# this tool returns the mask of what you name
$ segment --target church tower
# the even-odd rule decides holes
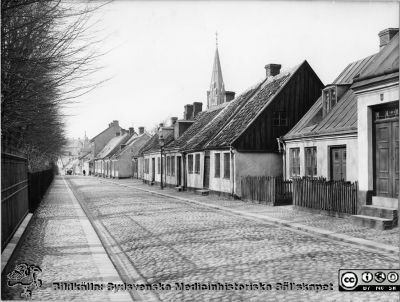
[[[207,92],[207,108],[209,109],[214,107],[225,102],[225,90],[220,62],[218,50],[218,41],[216,36],[216,48],[212,73],[211,83],[210,84],[210,88]]]

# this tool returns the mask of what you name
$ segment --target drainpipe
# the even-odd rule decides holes
[[[236,196],[235,195],[235,178],[234,161],[234,154],[232,146],[230,146],[231,162],[231,170],[230,168],[232,175],[231,192],[232,197]]]

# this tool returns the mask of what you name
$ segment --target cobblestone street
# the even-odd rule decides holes
[[[96,178],[73,177],[69,180],[79,200],[86,205],[88,210],[95,220],[101,221],[105,228],[129,259],[133,269],[147,283],[204,282],[263,282],[274,283],[279,282],[334,283],[334,292],[295,291],[156,291],[158,299],[165,301],[200,300],[229,301],[340,301],[398,301],[398,294],[341,293],[337,291],[338,268],[396,268],[398,264],[397,258],[391,258],[351,246],[321,238],[252,220],[215,209],[112,184]]]
[[[5,274],[17,264],[22,262],[33,263],[42,267],[43,287],[33,291],[32,300],[124,300],[136,299],[173,301],[398,301],[398,293],[347,293],[337,291],[338,268],[398,268],[398,258],[383,255],[350,245],[240,216],[221,210],[143,191],[144,186],[137,182],[133,187],[121,186],[104,179],[76,176],[56,179],[42,204],[32,219],[30,226],[13,256],[10,265],[3,272],[2,299],[21,299],[19,289],[6,287]],[[129,296],[125,290],[116,294],[109,291],[54,291],[50,284],[57,281],[70,282],[117,282],[162,284],[229,282],[246,283],[265,282],[273,285],[278,282],[313,283],[333,283],[333,291],[228,290],[174,290],[142,291]],[[86,212],[119,274],[111,271],[109,258],[96,259],[97,254],[104,255],[101,248],[88,230],[92,229],[78,202]],[[67,199],[67,182],[77,199]],[[135,184],[133,180],[125,180],[121,183]]]

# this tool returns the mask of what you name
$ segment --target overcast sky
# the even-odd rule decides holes
[[[206,109],[206,92],[210,84],[215,45],[215,32],[218,31],[219,51],[225,88],[240,93],[265,77],[264,66],[269,63],[281,63],[284,70],[307,60],[325,85],[330,83],[348,63],[375,53],[379,48],[378,32],[388,27],[398,27],[398,4],[394,2],[383,3],[275,2],[224,1],[218,2],[168,2],[116,1],[99,10],[96,17],[100,20],[97,27],[99,38],[103,39],[100,51],[109,51],[99,59],[99,64],[104,67],[94,80],[111,78],[94,91],[77,99],[78,103],[64,110],[69,137],[83,137],[84,131],[91,138],[106,128],[112,120],[118,120],[123,128],[144,126],[148,129],[172,116],[182,118],[184,105],[196,101],[202,102]]]

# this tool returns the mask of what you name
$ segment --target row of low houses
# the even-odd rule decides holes
[[[328,180],[358,181],[359,188],[358,201],[360,210],[364,207],[397,209],[399,167],[398,140],[399,37],[397,28],[389,28],[379,33],[380,49],[377,53],[349,64],[331,84],[324,85],[306,60],[289,69],[282,70],[279,64],[265,65],[266,77],[236,97],[234,92],[225,90],[218,51],[216,48],[210,88],[207,92],[207,109],[200,102],[184,105],[183,119],[173,118],[167,125],[161,124],[154,135],[150,135],[141,128],[137,134],[132,128],[126,131],[120,127],[117,121],[112,122],[109,127],[90,141],[93,157],[89,160],[91,174],[107,177],[132,177],[142,179],[145,183],[174,187],[180,190],[197,190],[201,192],[212,192],[242,197],[241,179],[245,176],[270,176],[288,179],[305,176],[314,177],[323,177]]]

